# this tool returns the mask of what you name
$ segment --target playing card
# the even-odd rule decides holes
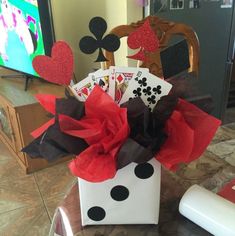
[[[145,104],[146,105],[150,108],[153,109],[159,99],[163,96],[168,94],[172,86],[171,84],[157,77],[152,74],[147,72],[144,72],[140,75],[138,75],[132,79],[129,83],[129,85],[120,102],[120,104],[127,102],[130,99],[136,97],[141,97],[141,98]]]
[[[70,87],[72,92],[73,92],[74,96],[78,98],[79,101],[86,101],[87,98],[90,94],[95,85],[94,81],[92,80],[90,75],[84,79],[76,84]]]
[[[105,70],[100,69],[100,70],[97,71],[93,73],[89,74],[89,75],[94,83],[95,84],[99,85],[107,94],[109,90],[109,69]]]
[[[109,92],[108,92],[111,97],[113,97],[116,103],[119,103],[128,86],[128,85],[132,78],[136,77],[138,75],[140,76],[143,72],[147,72],[150,70],[147,68],[125,67],[120,67],[112,66],[108,69],[110,69],[109,84]]]

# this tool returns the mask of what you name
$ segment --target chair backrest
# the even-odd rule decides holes
[[[189,51],[189,55],[190,67],[187,72],[194,72],[196,76],[198,76],[199,68],[199,43],[197,35],[191,27],[181,23],[177,23],[169,21],[159,18],[156,16],[149,16],[144,19],[136,23],[132,23],[129,25],[121,25],[116,27],[109,32],[115,34],[120,38],[127,36],[134,31],[139,27],[142,26],[145,20],[148,19],[151,27],[156,34],[159,40],[160,45],[158,50],[153,53],[146,52],[147,61],[142,63],[140,66],[141,67],[149,68],[150,72],[155,75],[159,77],[163,77],[163,72],[160,57],[160,51],[163,50],[169,46],[169,41],[175,36],[181,36],[186,39],[188,45]],[[108,68],[110,66],[115,64],[114,54],[112,52],[104,51],[105,55],[108,60],[105,64],[105,67]]]

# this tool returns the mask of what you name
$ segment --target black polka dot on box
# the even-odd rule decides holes
[[[88,217],[94,221],[100,221],[104,219],[106,215],[106,214],[105,210],[101,207],[95,206],[96,207],[91,207],[88,211],[87,213]]]
[[[146,179],[150,178],[153,174],[154,173],[154,169],[152,165],[149,163],[142,163],[144,164],[139,164],[135,167],[134,172],[137,177],[141,179]]]
[[[147,179],[151,177],[154,173],[154,167],[149,163],[143,163],[137,165],[134,170],[134,174],[140,179]],[[113,187],[110,192],[110,195],[113,200],[121,202],[122,201],[126,200],[129,196],[129,192],[128,188],[122,185],[117,185]],[[88,211],[87,214],[90,219],[94,221],[101,221],[106,217],[106,213],[104,209],[103,208],[98,206],[93,206],[95,207],[91,207]]]
[[[115,200],[118,201],[123,201],[127,199],[129,195],[129,190],[124,186],[119,185],[114,187],[113,187],[110,193],[111,197]]]

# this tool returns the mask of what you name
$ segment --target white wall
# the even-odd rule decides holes
[[[135,0],[66,0],[51,0],[52,4],[52,11],[56,36],[56,40],[65,40],[71,47],[73,49],[75,61],[75,73],[78,80],[85,78],[89,72],[100,67],[100,63],[94,63],[97,53],[89,55],[83,54],[80,50],[78,45],[81,38],[86,35],[91,35],[88,26],[90,19],[96,16],[101,16],[107,21],[108,27],[107,32],[118,25],[127,24],[142,19],[142,8],[137,5]],[[124,40],[122,40],[122,46],[115,55],[116,61],[116,65],[127,65],[126,55],[128,54],[128,49]]]

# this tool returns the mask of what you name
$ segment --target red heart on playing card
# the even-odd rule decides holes
[[[82,91],[83,94],[88,95],[88,89],[87,88],[83,88]]]
[[[71,81],[73,74],[73,53],[71,49],[68,44],[62,41],[58,41],[53,45],[51,53],[51,57],[45,56],[44,55],[36,56],[33,61],[33,66],[36,72],[44,79],[50,82],[61,85],[69,85]]]

